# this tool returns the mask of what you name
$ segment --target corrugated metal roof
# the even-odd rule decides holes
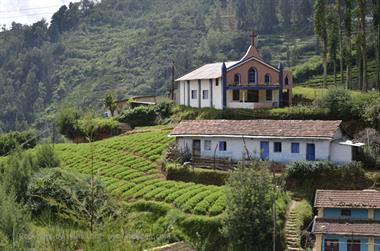
[[[223,62],[219,62],[217,63],[213,63],[204,65],[201,67],[175,80],[177,81],[181,81],[199,79],[213,79],[220,78],[222,74],[221,70]],[[240,61],[228,61],[230,62],[225,62],[227,68],[239,62]]]

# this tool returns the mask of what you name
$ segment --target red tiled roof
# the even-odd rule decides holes
[[[376,236],[380,236],[380,221],[370,220],[338,220],[334,219],[316,218],[314,222],[313,229],[313,233],[331,234],[350,235]]]
[[[372,190],[317,190],[315,199],[314,206],[318,208],[320,207],[327,208],[380,208],[380,191]]]
[[[180,122],[172,131],[171,135],[233,135],[279,137],[303,137],[316,138],[320,137],[327,138],[333,138],[341,123],[340,120],[329,121],[315,120],[191,120]]]

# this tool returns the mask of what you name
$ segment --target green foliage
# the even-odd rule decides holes
[[[224,171],[213,170],[194,168],[176,167],[171,165],[166,168],[167,176],[166,176],[168,180],[174,180],[188,182],[192,182],[200,184],[213,185],[220,185],[218,186],[224,185],[229,176],[229,173]]]
[[[310,202],[315,194],[315,189],[364,189],[370,187],[372,183],[365,173],[365,171],[359,162],[353,162],[349,164],[341,166],[334,165],[329,162],[318,162],[297,161],[292,163],[288,166],[286,174],[287,186],[290,190],[296,188],[303,191]],[[351,182],[347,182],[348,179]]]
[[[3,244],[6,244],[7,240],[11,243],[12,242],[16,242],[20,236],[27,233],[29,229],[30,218],[29,214],[22,205],[17,203],[15,198],[12,194],[7,192],[6,193],[4,189],[0,189],[0,248],[1,248]],[[1,235],[4,234],[4,239],[6,240],[1,240],[2,239]]]
[[[114,98],[111,92],[107,92],[104,98],[104,103],[105,107],[109,109],[111,113],[112,118],[114,115],[114,111],[116,110],[117,106],[116,100]]]
[[[351,111],[353,110],[353,101],[349,92],[343,89],[337,88],[333,88],[328,91],[326,95],[321,98],[320,102],[320,106],[324,108],[329,109],[329,113],[332,115],[337,118],[354,118],[354,117]]]
[[[141,106],[134,108],[125,110],[120,116],[119,121],[122,122],[127,123],[133,128],[137,126],[144,126],[155,125],[156,123],[157,118],[156,107],[154,106]]]
[[[26,152],[19,151],[13,153],[4,161],[0,163],[0,174],[1,172],[0,181],[1,189],[8,194],[13,194],[17,202],[22,202],[26,201],[27,197],[26,195],[28,186],[32,176],[32,172],[36,169],[36,164],[30,153]]]
[[[56,169],[47,169],[35,175],[28,188],[28,200],[27,204],[34,216],[39,216],[44,213],[50,214],[53,219],[59,220],[65,222],[70,222],[79,226],[83,226],[90,227],[90,217],[95,217],[94,224],[99,224],[109,217],[115,214],[116,208],[105,191],[102,185],[97,181],[92,182],[89,178],[72,174]],[[95,196],[94,201],[91,201],[92,192]]]
[[[8,154],[13,150],[15,150],[18,145],[23,144],[22,149],[27,149],[35,147],[37,143],[35,137],[34,139],[32,138],[36,136],[34,131],[25,131],[21,132],[14,132],[2,134],[0,134],[0,156],[3,156]]]
[[[70,107],[59,110],[59,112],[57,112],[56,117],[56,124],[58,129],[61,134],[71,139],[77,137],[82,134],[81,133],[79,126],[79,120],[81,116],[79,111],[77,109]]]
[[[273,202],[275,201],[275,193],[273,179],[266,164],[262,162],[257,162],[248,167],[241,167],[236,171],[231,174],[227,187],[227,204],[226,213],[223,225],[224,231],[233,245],[238,250],[270,250],[271,246],[273,222],[272,211]]]
[[[47,144],[43,144],[38,147],[36,153],[36,165],[40,168],[46,168],[57,167],[60,165],[60,161],[52,145]]]

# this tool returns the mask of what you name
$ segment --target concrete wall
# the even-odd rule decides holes
[[[352,146],[338,144],[336,143],[332,143],[331,146],[331,161],[335,163],[346,163],[352,161]]]
[[[368,219],[368,209],[357,209],[355,208],[351,209],[351,217],[345,217],[341,216],[341,213],[342,209],[338,208],[324,208],[324,217],[326,218],[339,219],[344,218],[363,219]]]
[[[207,107],[211,107],[211,97],[212,99],[212,106],[217,109],[223,109],[222,90],[222,85],[220,77],[217,86],[216,79],[212,79],[212,87],[210,85],[210,79],[205,79],[201,80],[201,88],[199,91],[199,85],[198,80],[189,80],[190,85],[188,88],[188,81],[180,81],[178,86],[179,86],[177,95],[179,96],[178,101],[180,105],[190,106],[198,109],[200,100],[200,108]],[[203,99],[203,90],[208,90],[208,99]],[[197,93],[197,99],[192,99],[191,94],[193,90]],[[213,93],[211,95],[211,88]]]
[[[269,160],[286,163],[290,161],[302,160],[306,160],[306,145],[309,143],[315,143],[315,152],[316,160],[328,160],[330,144],[328,140],[300,140],[296,139],[292,140],[288,139],[277,140],[269,139],[251,139],[245,138],[245,142],[251,157],[260,157],[260,141],[269,141]],[[220,151],[217,148],[216,155],[218,157],[230,158],[234,160],[240,160],[246,157],[247,153],[244,147],[244,142],[242,138],[211,137],[204,138],[198,137],[188,137],[184,138],[177,138],[178,146],[185,150],[186,144],[191,153],[192,147],[192,139],[201,139],[201,156],[214,157],[214,150],[220,141],[227,141],[227,151]],[[299,153],[291,153],[291,142],[299,143]],[[282,142],[282,152],[278,153],[274,151],[274,142]],[[204,140],[211,140],[211,151],[204,151]]]

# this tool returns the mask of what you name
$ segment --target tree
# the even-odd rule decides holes
[[[290,25],[291,18],[291,14],[292,8],[291,10],[290,0],[280,0],[279,4],[280,12],[282,19],[282,24],[285,28],[286,27]]]
[[[108,108],[110,110],[112,118],[114,115],[114,111],[116,110],[117,106],[117,104],[111,92],[107,92],[104,99],[104,103],[107,109]]]
[[[336,17],[336,13],[334,8],[332,5],[329,9],[327,17],[327,22],[328,26],[327,27],[328,35],[329,55],[330,59],[333,63],[334,84],[335,85],[337,84],[336,79],[337,77],[336,70],[337,52],[339,44],[338,27],[338,21]]]
[[[359,21],[359,29],[360,31],[358,35],[358,40],[360,48],[361,60],[362,67],[359,67],[359,73],[362,79],[362,89],[365,91],[369,90],[368,89],[367,68],[367,54],[366,33],[366,0],[357,0],[357,14]]]
[[[61,134],[71,139],[73,139],[81,135],[81,130],[79,124],[80,114],[78,110],[74,108],[70,107],[66,107],[68,108],[64,108],[56,114],[56,124],[58,129]]]
[[[376,36],[376,43],[375,47],[376,55],[376,81],[377,85],[376,86],[379,91],[380,91],[380,0],[373,0],[373,9],[372,7],[373,13],[373,26]]]
[[[341,1],[343,0],[336,0],[336,11],[338,15],[338,21],[337,25],[339,34],[338,35],[338,41],[340,57],[339,56],[340,62],[340,71],[341,83],[342,87],[344,85],[343,66],[343,47],[342,42],[343,44],[342,31],[342,8]]]
[[[322,47],[323,69],[323,87],[325,87],[326,89],[327,83],[327,62],[328,42],[326,16],[326,0],[316,0],[314,6],[314,30],[317,35],[321,38],[323,49]]]
[[[231,241],[236,250],[270,250],[272,246],[272,233],[273,227],[272,209],[275,193],[272,176],[268,169],[268,165],[258,161],[247,167],[242,166],[236,171],[232,173],[228,181],[227,188],[227,202],[226,215],[223,224],[223,231]]]
[[[347,45],[345,49],[345,56],[344,56],[346,63],[346,89],[348,89],[352,88],[352,40],[351,42],[352,36],[352,18],[353,4],[353,0],[346,0],[345,2],[344,15],[344,25],[346,33],[346,41]]]

